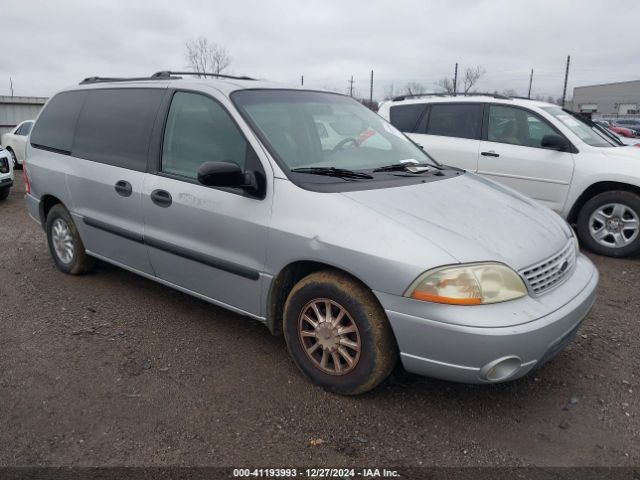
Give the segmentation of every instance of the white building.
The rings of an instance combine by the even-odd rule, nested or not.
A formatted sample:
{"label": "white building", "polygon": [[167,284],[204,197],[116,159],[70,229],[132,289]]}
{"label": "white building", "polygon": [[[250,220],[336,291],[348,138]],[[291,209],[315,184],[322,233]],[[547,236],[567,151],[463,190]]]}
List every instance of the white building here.
{"label": "white building", "polygon": [[10,131],[18,124],[23,121],[33,119],[36,117],[40,110],[47,100],[47,97],[32,97],[10,96],[0,96],[0,135]]}
{"label": "white building", "polygon": [[578,87],[574,88],[573,100],[572,102],[574,111],[585,113],[591,113],[602,116],[640,115],[640,80],[629,81]]}

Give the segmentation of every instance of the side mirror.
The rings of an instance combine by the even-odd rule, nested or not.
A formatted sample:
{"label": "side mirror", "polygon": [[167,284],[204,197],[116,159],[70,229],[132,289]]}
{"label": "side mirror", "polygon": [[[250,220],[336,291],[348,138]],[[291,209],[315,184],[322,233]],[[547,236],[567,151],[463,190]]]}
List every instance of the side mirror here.
{"label": "side mirror", "polygon": [[541,143],[541,147],[564,152],[569,151],[569,143],[565,138],[555,134],[547,134],[542,138]]}
{"label": "side mirror", "polygon": [[204,163],[198,168],[197,178],[200,183],[206,186],[241,188],[249,190],[257,189],[255,178],[252,173],[245,173],[237,164],[230,162],[225,162],[209,161]]}

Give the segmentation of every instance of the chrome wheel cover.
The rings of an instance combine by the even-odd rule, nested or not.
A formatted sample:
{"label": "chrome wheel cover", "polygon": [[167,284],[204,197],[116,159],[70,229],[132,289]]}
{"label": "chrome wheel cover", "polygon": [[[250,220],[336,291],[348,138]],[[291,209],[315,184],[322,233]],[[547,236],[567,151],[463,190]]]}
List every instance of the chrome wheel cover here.
{"label": "chrome wheel cover", "polygon": [[362,347],[360,335],[357,326],[345,308],[330,299],[320,298],[308,302],[302,309],[298,321],[298,335],[300,343],[307,356],[311,360],[315,367],[328,374],[340,376],[350,373],[358,364]]}
{"label": "chrome wheel cover", "polygon": [[51,237],[54,250],[57,257],[63,264],[67,265],[72,262],[74,255],[74,243],[69,226],[61,217],[54,220],[51,229]]}
{"label": "chrome wheel cover", "polygon": [[627,205],[620,203],[608,203],[595,210],[591,215],[589,221],[589,232],[593,239],[600,245],[610,248],[622,248],[634,242],[640,232],[640,220],[637,212]]}

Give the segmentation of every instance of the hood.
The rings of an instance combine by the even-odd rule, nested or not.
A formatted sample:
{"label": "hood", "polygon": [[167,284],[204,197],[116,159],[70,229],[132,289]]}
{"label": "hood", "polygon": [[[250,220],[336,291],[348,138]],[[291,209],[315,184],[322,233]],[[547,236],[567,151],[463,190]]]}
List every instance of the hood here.
{"label": "hood", "polygon": [[484,261],[498,261],[506,264],[517,270],[530,266],[556,253],[565,246],[571,234],[568,226],[560,217],[547,208],[537,204],[512,190],[473,174],[466,174],[450,179],[394,188],[347,192],[340,194],[390,219],[428,241],[462,263]]}
{"label": "hood", "polygon": [[635,146],[636,143],[640,143],[640,139],[626,139],[626,141],[634,141],[635,143],[613,148],[603,148],[599,151],[605,156],[614,159],[627,160],[631,160],[635,162],[640,161],[640,148]]}

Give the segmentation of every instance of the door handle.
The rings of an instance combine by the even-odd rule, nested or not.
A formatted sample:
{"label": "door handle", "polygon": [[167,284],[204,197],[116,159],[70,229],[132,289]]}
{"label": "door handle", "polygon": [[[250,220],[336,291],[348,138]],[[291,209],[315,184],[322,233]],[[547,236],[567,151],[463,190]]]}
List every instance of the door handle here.
{"label": "door handle", "polygon": [[115,190],[120,196],[127,197],[131,196],[132,192],[132,187],[130,183],[126,181],[122,180],[120,180],[116,182],[115,186]]}
{"label": "door handle", "polygon": [[483,156],[494,157],[499,157],[500,155],[494,151],[493,150],[489,151],[481,152],[482,157]]}
{"label": "door handle", "polygon": [[153,203],[161,207],[165,208],[169,207],[172,203],[172,198],[169,192],[165,190],[157,189],[152,192],[150,196]]}

